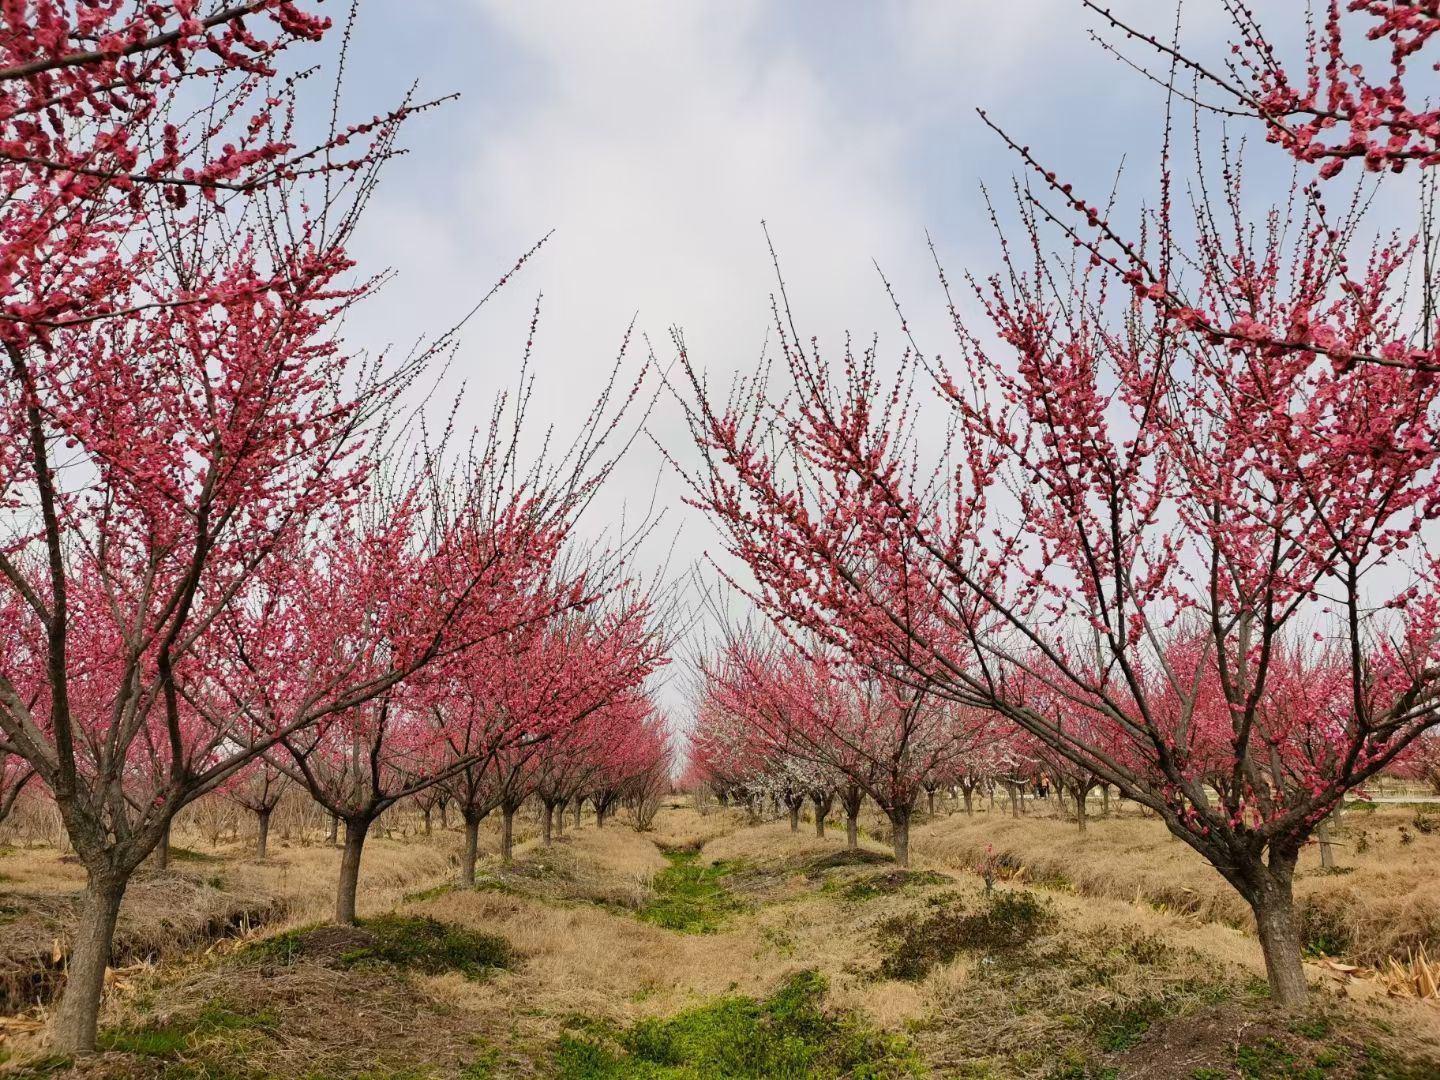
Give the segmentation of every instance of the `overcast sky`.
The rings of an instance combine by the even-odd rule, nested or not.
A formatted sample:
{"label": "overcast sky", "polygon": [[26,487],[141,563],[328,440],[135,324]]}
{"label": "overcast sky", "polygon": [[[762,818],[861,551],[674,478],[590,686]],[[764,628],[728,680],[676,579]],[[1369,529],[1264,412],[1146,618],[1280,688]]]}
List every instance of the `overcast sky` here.
{"label": "overcast sky", "polygon": [[[467,330],[459,368],[478,419],[497,389],[512,384],[536,295],[545,295],[535,363],[539,386],[533,421],[574,429],[604,379],[629,319],[668,357],[670,326],[683,326],[693,356],[718,383],[753,365],[765,339],[773,277],[759,222],[769,222],[804,329],[835,341],[845,328],[895,342],[895,323],[871,262],[877,260],[898,287],[928,351],[944,351],[943,312],[925,246],[927,229],[951,273],[995,269],[995,245],[980,198],[981,185],[1004,192],[1018,163],[974,113],[981,106],[1086,190],[1102,195],[1128,153],[1125,180],[1142,193],[1152,181],[1160,138],[1161,94],[1088,40],[1094,21],[1076,0],[920,0],[868,3],[834,0],[550,3],[533,0],[367,0],[355,40],[345,110],[355,117],[391,106],[416,77],[425,96],[457,91],[462,98],[415,123],[404,138],[412,153],[389,172],[356,248],[365,268],[393,267],[399,276],[351,325],[357,341],[402,343],[453,323],[536,238],[555,230],[541,254]],[[681,533],[672,570],[678,574],[716,543],[709,525],[679,503],[681,485],[643,444],[629,458],[587,527],[598,531],[623,503],[647,505],[658,474],[668,534]],[[1219,48],[1218,0],[1189,0],[1184,33],[1197,52]],[[1114,10],[1163,32],[1174,9],[1162,0],[1114,0]],[[651,423],[655,436],[682,455],[686,439],[677,408],[662,406]],[[1291,23],[1298,0],[1257,0],[1262,19]]]}

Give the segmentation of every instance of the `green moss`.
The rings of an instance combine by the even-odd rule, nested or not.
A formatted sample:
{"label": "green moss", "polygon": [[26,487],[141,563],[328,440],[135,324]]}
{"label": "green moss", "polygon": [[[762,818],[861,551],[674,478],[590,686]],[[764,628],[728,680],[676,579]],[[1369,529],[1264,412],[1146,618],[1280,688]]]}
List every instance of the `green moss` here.
{"label": "green moss", "polygon": [[567,1034],[560,1039],[553,1059],[558,1080],[730,1080],[805,1078],[887,1078],[922,1075],[920,1064],[903,1037],[887,1035],[850,1016],[830,1013],[822,1007],[827,982],[815,972],[794,975],[775,995],[763,1001],[738,996],[724,998],[670,1018],[644,1021],[621,1033]]}
{"label": "green moss", "polygon": [[744,909],[744,905],[730,893],[723,883],[725,878],[737,869],[737,864],[726,862],[704,865],[699,862],[698,851],[672,850],[664,854],[671,865],[653,879],[656,898],[637,911],[637,917],[646,922],[683,933],[706,934],[718,931],[730,915]]}

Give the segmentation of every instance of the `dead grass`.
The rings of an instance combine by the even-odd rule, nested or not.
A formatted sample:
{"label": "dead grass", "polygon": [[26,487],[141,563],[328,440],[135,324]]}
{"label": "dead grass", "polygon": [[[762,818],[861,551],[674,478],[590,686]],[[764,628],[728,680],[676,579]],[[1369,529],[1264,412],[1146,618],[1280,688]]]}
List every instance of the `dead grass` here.
{"label": "dead grass", "polygon": [[[1202,858],[1153,819],[1130,812],[1092,821],[1083,834],[1042,803],[1017,820],[997,805],[995,812],[941,816],[915,827],[911,844],[918,861],[942,867],[975,866],[990,845],[1012,873],[1023,872],[1022,879],[1062,891],[1133,901],[1198,919],[1248,929],[1254,924],[1247,905]],[[1371,811],[1348,811],[1334,832],[1338,872],[1322,871],[1315,844],[1303,854],[1295,888],[1304,934],[1312,950],[1372,965],[1392,956],[1403,958],[1423,944],[1433,956],[1440,948],[1440,894],[1434,887],[1440,871],[1440,830],[1425,835],[1413,826],[1414,810],[1380,806]],[[1402,841],[1402,826],[1412,839]]]}
{"label": "dead grass", "polygon": [[[887,848],[868,838],[857,855],[845,852],[843,832],[820,841],[781,822],[748,828],[738,812],[663,809],[652,833],[638,834],[622,823],[568,832],[550,848],[527,839],[510,870],[484,859],[479,889],[426,888],[449,880],[456,834],[372,843],[362,875],[362,915],[392,910],[505,941],[514,963],[481,979],[393,966],[346,966],[324,952],[285,963],[249,963],[225,950],[136,975],[107,999],[106,1025],[128,1049],[82,1065],[74,1075],[256,1077],[550,1077],[562,1037],[599,1026],[616,1032],[738,995],[763,1001],[804,971],[826,981],[825,1007],[908,1037],[935,1075],[979,1077],[1238,1076],[1242,1053],[1279,1069],[1245,1076],[1362,1076],[1325,1063],[1332,1052],[1386,1061],[1427,1054],[1440,1061],[1440,1006],[1386,997],[1379,983],[1339,984],[1316,971],[1316,1005],[1303,1015],[1278,1014],[1265,1000],[1260,952],[1253,939],[1230,923],[1206,867],[1144,818],[1095,821],[1082,841],[1073,826],[1038,815],[941,818],[916,827],[913,871],[891,887]],[[958,933],[954,945],[902,979],[887,978],[883,963],[901,937],[944,912],[952,923],[988,910],[982,883],[965,868],[988,841],[1027,871],[999,888],[1038,898],[1048,914],[1020,935]],[[659,846],[694,852],[697,866],[725,862],[724,886],[744,900],[711,934],[686,934],[643,922],[635,911],[654,895],[653,878],[669,864]],[[286,925],[326,916],[338,852],[294,846],[261,863],[226,856],[216,871],[237,887],[258,883],[291,898]],[[1354,887],[1374,919],[1386,909],[1363,896],[1369,881],[1407,883],[1413,873],[1374,840],[1386,821],[1377,810],[1367,857],[1346,875],[1306,874],[1302,887],[1333,898]],[[225,1061],[232,1071],[168,1073],[172,1058],[145,1059],[136,1048],[176,1038],[193,1061]],[[241,1034],[204,1020],[210,1015],[266,1018]],[[1194,889],[1198,903],[1168,904],[1158,898],[1162,888]],[[53,861],[36,868],[31,881],[55,874]],[[1431,857],[1419,838],[1405,849]]]}

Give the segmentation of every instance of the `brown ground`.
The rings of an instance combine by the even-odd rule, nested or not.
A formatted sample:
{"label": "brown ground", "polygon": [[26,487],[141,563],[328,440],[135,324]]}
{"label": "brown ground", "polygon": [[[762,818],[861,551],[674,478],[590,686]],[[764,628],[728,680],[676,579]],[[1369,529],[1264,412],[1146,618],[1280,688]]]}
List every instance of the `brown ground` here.
{"label": "brown ground", "polygon": [[[579,1024],[621,1030],[641,1019],[669,1017],[731,993],[764,998],[797,972],[817,970],[828,979],[827,1006],[903,1035],[933,1075],[983,1077],[1370,1080],[1440,1077],[1440,1050],[1440,1004],[1390,996],[1376,979],[1338,980],[1323,964],[1311,964],[1316,1001],[1303,1013],[1279,1013],[1265,1002],[1259,950],[1217,876],[1152,822],[1133,813],[1092,822],[1084,838],[1044,809],[1017,821],[1002,813],[940,815],[914,830],[914,876],[894,876],[877,839],[865,838],[863,859],[845,857],[843,829],[820,840],[781,821],[751,827],[737,811],[699,812],[678,803],[662,811],[651,833],[636,833],[620,819],[596,831],[592,819],[548,849],[526,838],[511,869],[484,859],[479,890],[448,889],[459,837],[454,831],[371,842],[361,878],[362,917],[395,910],[501,936],[520,958],[514,969],[483,979],[344,965],[356,931],[315,931],[295,962],[274,963],[246,939],[203,950],[204,925],[234,902],[274,904],[265,934],[324,919],[339,853],[321,842],[275,846],[264,864],[243,856],[243,844],[220,845],[212,861],[179,861],[169,874],[142,881],[129,899],[131,924],[143,940],[167,940],[157,967],[123,970],[106,1002],[106,1027],[116,1033],[180,1030],[184,1049],[111,1039],[123,1048],[79,1064],[43,1063],[44,1037],[22,1018],[9,1025],[10,1068],[45,1065],[46,1075],[197,1078],[304,1077],[552,1076],[556,1041]],[[1340,910],[1357,958],[1375,957],[1396,942],[1432,940],[1433,868],[1440,867],[1440,837],[1415,830],[1413,808],[1350,814],[1339,859],[1350,873],[1304,875],[1300,892],[1314,910]],[[886,927],[923,920],[942,910],[983,910],[983,884],[967,870],[986,843],[1011,856],[1011,879],[999,888],[1034,894],[1047,914],[1042,927],[1018,945],[963,950],[913,982],[880,977]],[[75,888],[79,872],[47,848],[2,856],[0,956],[16,958],[66,921],[62,890]],[[713,934],[683,934],[642,920],[667,851],[685,847],[729,868],[723,883],[736,908]],[[182,835],[178,842],[211,854],[201,839]],[[1352,850],[1360,828],[1368,833],[1368,851]],[[1402,823],[1415,839],[1401,845]]]}

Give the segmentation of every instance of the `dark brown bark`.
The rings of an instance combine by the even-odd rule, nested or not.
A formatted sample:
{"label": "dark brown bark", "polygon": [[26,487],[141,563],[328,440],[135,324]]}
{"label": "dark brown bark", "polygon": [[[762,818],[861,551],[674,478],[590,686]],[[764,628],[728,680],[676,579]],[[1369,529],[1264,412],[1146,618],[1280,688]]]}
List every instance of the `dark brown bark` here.
{"label": "dark brown bark", "polygon": [[550,802],[543,803],[542,819],[543,841],[544,845],[548,847],[552,845],[553,841],[553,830],[554,808]]}
{"label": "dark brown bark", "polygon": [[266,809],[257,812],[257,822],[258,828],[256,848],[256,857],[262,859],[267,858],[268,842],[272,810]]}

